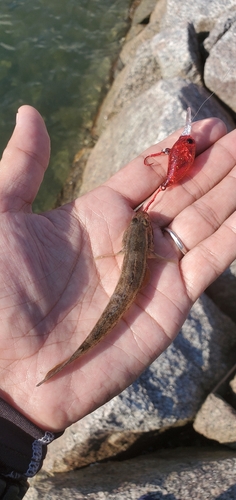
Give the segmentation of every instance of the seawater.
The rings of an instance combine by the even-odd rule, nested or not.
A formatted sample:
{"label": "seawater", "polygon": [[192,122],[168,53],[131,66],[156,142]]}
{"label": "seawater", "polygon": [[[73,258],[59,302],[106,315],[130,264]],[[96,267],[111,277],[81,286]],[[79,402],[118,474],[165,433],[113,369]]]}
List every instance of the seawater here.
{"label": "seawater", "polygon": [[20,104],[30,104],[37,108],[45,120],[51,139],[52,153],[49,167],[34,206],[37,211],[47,210],[52,207],[68,175],[74,154],[82,147],[86,132],[90,128],[103,92],[108,84],[111,65],[119,51],[121,40],[128,28],[128,11],[131,0],[1,0],[0,9],[0,148],[2,152],[15,126],[15,116]]}

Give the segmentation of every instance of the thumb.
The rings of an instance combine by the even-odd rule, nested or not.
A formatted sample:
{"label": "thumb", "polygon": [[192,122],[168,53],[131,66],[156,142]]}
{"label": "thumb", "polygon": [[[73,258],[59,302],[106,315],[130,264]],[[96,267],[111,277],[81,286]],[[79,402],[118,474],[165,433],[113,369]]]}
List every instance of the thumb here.
{"label": "thumb", "polygon": [[50,140],[43,120],[40,114],[32,106],[22,106],[18,111],[16,121],[16,125],[11,138],[3,154],[0,164],[0,212],[25,210],[29,211],[38,191],[48,164],[50,153]]}

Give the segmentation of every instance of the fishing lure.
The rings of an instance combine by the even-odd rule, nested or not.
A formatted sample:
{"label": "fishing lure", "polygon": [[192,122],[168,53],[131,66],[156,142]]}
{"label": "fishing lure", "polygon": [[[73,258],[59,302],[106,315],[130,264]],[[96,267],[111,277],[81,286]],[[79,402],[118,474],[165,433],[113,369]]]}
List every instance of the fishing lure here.
{"label": "fishing lure", "polygon": [[165,154],[169,155],[167,176],[149,201],[147,205],[143,210],[146,212],[154,201],[157,195],[160,191],[164,191],[168,187],[179,182],[186,174],[193,164],[195,158],[196,146],[195,141],[191,135],[191,109],[189,106],[187,109],[186,122],[183,132],[179,138],[171,148],[166,148],[159,152],[147,156],[144,160],[145,165],[151,166],[153,164],[148,162],[150,158],[159,156]]}

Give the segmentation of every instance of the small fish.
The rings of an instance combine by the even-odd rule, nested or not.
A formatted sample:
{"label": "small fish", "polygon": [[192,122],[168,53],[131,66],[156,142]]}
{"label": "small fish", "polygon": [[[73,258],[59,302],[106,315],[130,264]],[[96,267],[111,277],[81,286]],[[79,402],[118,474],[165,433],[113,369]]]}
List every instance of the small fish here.
{"label": "small fish", "polygon": [[57,365],[47,373],[44,379],[36,385],[39,386],[48,380],[68,365],[89,351],[105,337],[116,325],[134,301],[138,293],[144,284],[147,273],[147,258],[157,258],[165,260],[154,252],[153,232],[149,214],[140,210],[133,217],[123,237],[123,246],[124,258],[120,278],[112,295],[108,304],[89,335],[71,357]]}

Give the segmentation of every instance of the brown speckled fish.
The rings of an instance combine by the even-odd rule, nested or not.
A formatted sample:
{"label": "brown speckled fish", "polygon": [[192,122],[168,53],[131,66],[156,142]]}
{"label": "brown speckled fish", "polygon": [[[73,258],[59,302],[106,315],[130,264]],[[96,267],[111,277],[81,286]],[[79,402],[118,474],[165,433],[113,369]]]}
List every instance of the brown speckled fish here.
{"label": "brown speckled fish", "polygon": [[124,234],[123,241],[123,248],[124,258],[120,278],[108,304],[89,335],[71,357],[57,365],[48,372],[43,380],[36,385],[39,386],[48,380],[68,365],[89,351],[105,337],[116,325],[134,301],[137,294],[144,284],[147,268],[147,259],[155,257],[162,258],[154,253],[153,231],[149,214],[140,210],[134,216]]}

